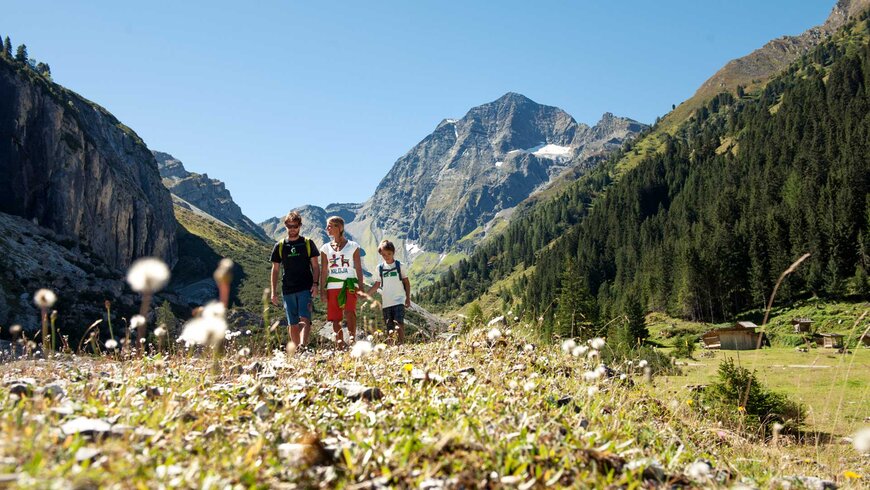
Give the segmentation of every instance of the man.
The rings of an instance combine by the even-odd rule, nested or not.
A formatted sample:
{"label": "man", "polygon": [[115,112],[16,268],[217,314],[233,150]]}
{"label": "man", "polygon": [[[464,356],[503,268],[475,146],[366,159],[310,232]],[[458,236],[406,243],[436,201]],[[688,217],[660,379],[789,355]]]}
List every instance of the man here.
{"label": "man", "polygon": [[320,251],[313,241],[300,235],[302,219],[298,212],[292,211],[284,217],[284,224],[287,230],[287,237],[280,241],[274,246],[271,256],[272,267],[271,276],[271,303],[280,307],[277,290],[279,268],[283,265],[282,288],[283,304],[286,314],[290,339],[297,346],[301,347],[307,345],[310,336],[312,296],[318,291],[320,271],[318,259]]}

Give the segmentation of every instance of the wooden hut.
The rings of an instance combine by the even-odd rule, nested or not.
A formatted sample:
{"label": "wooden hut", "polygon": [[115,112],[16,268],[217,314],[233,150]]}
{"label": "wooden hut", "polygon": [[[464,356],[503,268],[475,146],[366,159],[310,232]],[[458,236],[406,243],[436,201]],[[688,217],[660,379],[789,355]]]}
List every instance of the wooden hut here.
{"label": "wooden hut", "polygon": [[757,326],[751,322],[737,322],[731,327],[726,327],[709,331],[702,335],[702,340],[704,347],[710,349],[733,350],[755,350],[759,345],[759,339],[760,333],[756,332]]}
{"label": "wooden hut", "polygon": [[819,346],[827,348],[833,348],[838,349],[844,347],[844,336],[840,334],[832,333],[823,333],[813,336],[816,342]]}
{"label": "wooden hut", "polygon": [[792,321],[795,333],[807,333],[811,332],[812,326],[813,321],[808,318],[794,318]]}
{"label": "wooden hut", "polygon": [[859,343],[864,345],[870,347],[870,332],[866,333],[865,333],[858,339]]}

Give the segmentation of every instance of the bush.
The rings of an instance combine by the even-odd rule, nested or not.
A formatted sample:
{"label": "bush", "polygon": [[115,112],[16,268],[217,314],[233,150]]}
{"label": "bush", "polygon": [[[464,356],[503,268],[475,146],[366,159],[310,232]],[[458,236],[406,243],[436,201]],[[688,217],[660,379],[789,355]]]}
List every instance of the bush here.
{"label": "bush", "polygon": [[673,344],[674,349],[672,352],[673,357],[678,358],[686,358],[690,359],[693,358],[693,354],[697,346],[697,337],[694,335],[688,334],[690,335],[682,335],[674,339]]}
{"label": "bush", "polygon": [[766,432],[769,425],[780,423],[784,425],[786,430],[796,430],[801,426],[805,414],[803,406],[790,400],[784,395],[770,391],[760,384],[754,372],[735,364],[731,358],[727,358],[720,365],[718,371],[718,380],[710,385],[702,392],[703,402],[708,404],[719,420],[754,431]]}
{"label": "bush", "polygon": [[653,374],[676,374],[680,371],[674,366],[671,358],[655,348],[641,343],[633,337],[625,326],[614,327],[609,328],[607,339],[607,347],[601,352],[602,362],[608,365],[614,365],[629,361],[646,360]]}

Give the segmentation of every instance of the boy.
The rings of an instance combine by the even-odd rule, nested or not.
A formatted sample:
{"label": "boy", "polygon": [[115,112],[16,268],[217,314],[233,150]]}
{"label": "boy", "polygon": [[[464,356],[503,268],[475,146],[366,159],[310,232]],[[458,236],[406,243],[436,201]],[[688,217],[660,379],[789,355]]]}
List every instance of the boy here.
{"label": "boy", "polygon": [[384,260],[378,265],[378,278],[368,292],[370,296],[381,287],[382,291],[382,299],[383,317],[388,332],[395,323],[398,333],[398,344],[404,343],[404,320],[405,308],[410,307],[410,282],[399,261],[394,259],[395,247],[393,243],[388,240],[383,240],[378,247],[378,252]]}

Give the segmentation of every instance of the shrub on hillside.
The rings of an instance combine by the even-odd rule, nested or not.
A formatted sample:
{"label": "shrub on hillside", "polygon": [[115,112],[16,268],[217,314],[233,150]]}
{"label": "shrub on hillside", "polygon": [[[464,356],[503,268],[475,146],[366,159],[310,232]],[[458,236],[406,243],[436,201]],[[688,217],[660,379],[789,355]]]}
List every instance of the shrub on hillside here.
{"label": "shrub on hillside", "polygon": [[610,327],[607,337],[607,348],[601,351],[602,361],[607,365],[615,365],[629,361],[646,360],[653,374],[678,374],[678,370],[674,365],[671,358],[654,347],[646,345],[634,338],[624,325]]}
{"label": "shrub on hillside", "polygon": [[695,335],[687,334],[674,338],[673,345],[674,349],[672,352],[673,357],[678,358],[684,358],[691,359],[697,346],[697,338]]}
{"label": "shrub on hillside", "polygon": [[765,388],[758,380],[755,371],[751,371],[734,363],[733,359],[727,358],[719,365],[717,381],[707,386],[701,395],[704,405],[709,407],[711,412],[718,420],[754,432],[766,433],[774,423],[784,424],[784,430],[794,431],[801,426],[805,414],[803,406],[796,402],[790,400],[783,394],[773,392]]}

